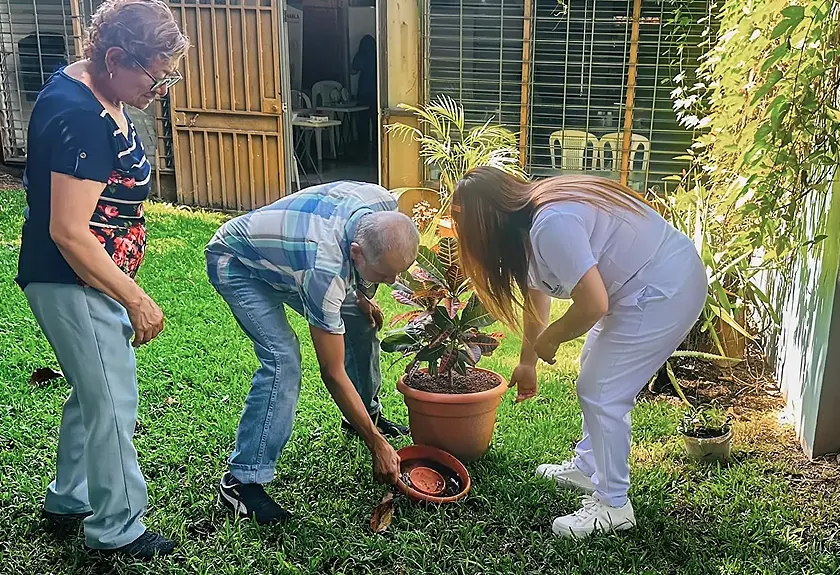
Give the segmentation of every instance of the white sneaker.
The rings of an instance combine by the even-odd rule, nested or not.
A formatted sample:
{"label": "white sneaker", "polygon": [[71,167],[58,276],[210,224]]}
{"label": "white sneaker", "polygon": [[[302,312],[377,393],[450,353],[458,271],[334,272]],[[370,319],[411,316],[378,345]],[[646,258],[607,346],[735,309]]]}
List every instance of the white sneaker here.
{"label": "white sneaker", "polygon": [[553,478],[559,487],[577,489],[587,494],[591,494],[595,492],[596,488],[590,476],[583,473],[580,469],[576,467],[573,461],[567,461],[561,464],[544,464],[539,466],[536,471],[537,476]]}
{"label": "white sneaker", "polygon": [[605,533],[627,530],[635,527],[636,523],[633,507],[629,499],[625,505],[619,508],[610,506],[600,500],[597,495],[583,497],[583,507],[573,514],[556,518],[553,523],[552,529],[555,534],[563,537],[582,538],[598,532]]}

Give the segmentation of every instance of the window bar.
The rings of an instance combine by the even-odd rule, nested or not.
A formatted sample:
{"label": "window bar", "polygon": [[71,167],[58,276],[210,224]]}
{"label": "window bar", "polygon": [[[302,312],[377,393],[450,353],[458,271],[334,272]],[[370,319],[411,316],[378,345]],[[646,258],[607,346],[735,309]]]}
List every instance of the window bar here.
{"label": "window bar", "polygon": [[44,75],[44,64],[41,43],[40,26],[36,0],[32,0],[32,4],[34,20],[34,24],[36,37],[36,41],[39,63],[39,69],[38,74],[41,86],[45,82]]}
{"label": "window bar", "polygon": [[463,108],[463,43],[464,37],[463,0],[459,1],[459,77],[458,81],[459,93],[459,103]]}
{"label": "window bar", "polygon": [[[628,54],[628,46],[630,35],[631,17],[632,15],[631,10],[632,4],[628,1],[626,4],[627,8],[625,16],[625,33],[623,46],[622,69],[621,79],[627,78]],[[622,81],[620,99],[618,103],[618,114],[616,118],[616,133],[621,134],[619,127],[622,118],[625,112],[626,83]],[[612,160],[611,169],[615,170],[620,168],[620,158],[621,148],[612,150]]]}
{"label": "window bar", "polygon": [[[649,129],[647,157],[647,161],[644,163],[645,167],[644,174],[644,186],[641,192],[646,194],[649,184],[649,179],[652,161],[652,149],[654,122],[656,114],[656,109],[657,95],[659,87],[659,78],[662,34],[664,24],[664,2],[660,4],[660,17],[657,41],[657,52],[654,77],[653,95],[651,107],[651,117]],[[644,153],[642,158],[644,162]]]}
{"label": "window bar", "polygon": [[[563,134],[561,141],[561,146],[565,147],[565,132],[567,109],[568,72],[569,50],[570,42],[569,38],[570,32],[570,24],[572,17],[571,13],[572,9],[570,4],[567,4],[566,16],[567,24],[565,39],[564,73],[563,94],[563,104],[561,120],[561,134]],[[561,149],[560,162],[560,167],[561,173],[563,168],[563,149]],[[549,138],[549,148],[551,145],[551,141]]]}
{"label": "window bar", "polygon": [[[591,115],[592,75],[595,45],[594,42],[597,14],[597,7],[596,9],[597,0],[593,0],[592,23],[590,37],[589,70],[587,85],[586,120],[585,125],[586,140],[583,144],[582,155],[585,161],[587,151],[589,144],[589,134]],[[592,161],[592,170],[596,169],[597,151],[593,145],[591,163]],[[584,26],[584,34],[583,38],[584,52],[586,43],[585,36],[585,23]],[[581,70],[581,78],[583,73],[583,67]]]}
{"label": "window bar", "polygon": [[537,0],[524,0],[524,5],[521,83],[519,147],[519,158],[521,166],[527,169],[529,157],[530,122],[532,105],[531,105],[529,92],[531,83],[530,73],[531,69],[531,24],[532,6]]}
{"label": "window bar", "polygon": [[621,160],[621,170],[620,181],[622,185],[627,185],[629,172],[629,153],[632,129],[633,113],[636,79],[641,8],[641,0],[634,0],[633,18],[630,47],[630,58],[628,74],[626,105],[622,146],[622,151],[627,153],[622,153]]}
{"label": "window bar", "polygon": [[[12,18],[12,12],[10,0],[6,0],[6,4],[9,16],[10,36],[10,42],[12,49],[12,53],[15,64],[15,77],[17,89],[13,91],[17,94],[18,106],[18,111],[22,122],[23,114],[22,85],[20,74],[20,66],[16,63],[20,61],[18,46],[14,39],[14,24]],[[17,120],[16,120],[13,109],[10,114],[12,127],[13,137],[16,147],[20,136],[25,142],[25,130],[22,125],[20,129],[20,134],[18,134]]]}
{"label": "window bar", "polygon": [[498,100],[498,113],[497,120],[500,125],[503,122],[502,113],[503,74],[504,50],[504,24],[505,20],[504,7],[504,0],[501,0],[500,5],[500,20],[499,43],[499,65]]}

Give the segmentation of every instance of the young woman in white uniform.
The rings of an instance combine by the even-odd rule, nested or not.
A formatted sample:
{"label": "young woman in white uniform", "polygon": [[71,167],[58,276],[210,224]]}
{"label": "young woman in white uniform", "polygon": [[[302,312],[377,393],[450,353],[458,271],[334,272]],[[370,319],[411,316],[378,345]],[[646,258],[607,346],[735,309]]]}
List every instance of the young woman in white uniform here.
{"label": "young woman in white uniform", "polygon": [[[581,355],[581,369],[576,386],[583,417],[583,438],[577,445],[574,459],[564,463],[539,465],[537,474],[555,479],[559,485],[580,490],[585,494],[580,511],[554,519],[553,532],[565,536],[586,536],[596,531],[628,530],[637,523],[627,494],[629,489],[630,415],[638,393],[682,342],[699,317],[706,299],[707,281],[704,265],[689,239],[670,225],[632,190],[612,180],[588,176],[560,176],[528,184],[489,166],[472,170],[455,188],[452,211],[457,230],[463,266],[488,311],[513,328],[518,329],[518,312],[524,311],[524,336],[519,363],[509,381],[518,387],[517,402],[537,395],[537,358],[553,364],[559,345],[588,333]],[[547,327],[551,297],[573,300],[565,315]]]}

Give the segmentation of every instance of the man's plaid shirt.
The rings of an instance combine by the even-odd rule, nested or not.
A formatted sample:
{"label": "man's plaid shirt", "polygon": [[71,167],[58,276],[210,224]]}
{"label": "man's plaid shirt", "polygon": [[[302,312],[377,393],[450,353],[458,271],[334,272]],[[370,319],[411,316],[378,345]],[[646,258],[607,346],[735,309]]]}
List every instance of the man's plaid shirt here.
{"label": "man's plaid shirt", "polygon": [[[245,275],[266,282],[276,289],[300,294],[306,319],[312,325],[331,333],[345,333],[340,309],[349,292],[357,288],[371,297],[377,286],[362,281],[356,272],[350,256],[350,246],[361,216],[376,211],[394,211],[398,204],[388,191],[375,184],[341,181],[311,187],[285,197],[269,205],[233,219],[223,225],[206,246],[207,271],[212,283],[224,283],[230,278]],[[230,265],[234,261],[243,265]]]}

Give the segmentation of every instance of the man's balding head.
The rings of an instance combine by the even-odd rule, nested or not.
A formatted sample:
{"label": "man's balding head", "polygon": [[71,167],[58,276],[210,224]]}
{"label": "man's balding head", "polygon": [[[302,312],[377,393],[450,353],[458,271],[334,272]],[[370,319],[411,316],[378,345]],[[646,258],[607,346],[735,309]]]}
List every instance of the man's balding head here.
{"label": "man's balding head", "polygon": [[351,245],[351,256],[359,273],[364,279],[373,283],[395,283],[397,275],[408,269],[417,257],[420,237],[417,228],[411,219],[404,214],[394,211],[368,213],[361,218]]}

